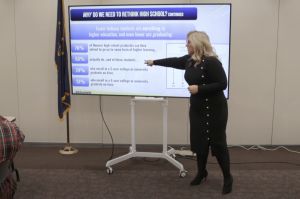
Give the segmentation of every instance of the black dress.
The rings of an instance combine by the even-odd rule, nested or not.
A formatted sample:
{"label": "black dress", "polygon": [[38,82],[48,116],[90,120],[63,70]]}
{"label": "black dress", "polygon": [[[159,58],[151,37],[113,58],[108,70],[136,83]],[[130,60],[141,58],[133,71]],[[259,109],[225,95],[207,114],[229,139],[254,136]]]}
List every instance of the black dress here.
{"label": "black dress", "polygon": [[227,80],[225,72],[220,61],[214,57],[204,57],[201,63],[196,63],[191,59],[189,55],[177,58],[170,58],[154,60],[154,65],[157,65],[175,68],[185,70],[185,79],[189,85],[198,85],[198,94],[191,94],[190,99],[190,109],[189,113],[190,119],[190,138],[191,150],[195,153],[199,154],[204,153],[204,155],[211,145],[212,155],[216,155],[220,149],[227,147],[226,136],[226,129],[228,114],[227,100],[226,99],[223,92],[227,87]]}

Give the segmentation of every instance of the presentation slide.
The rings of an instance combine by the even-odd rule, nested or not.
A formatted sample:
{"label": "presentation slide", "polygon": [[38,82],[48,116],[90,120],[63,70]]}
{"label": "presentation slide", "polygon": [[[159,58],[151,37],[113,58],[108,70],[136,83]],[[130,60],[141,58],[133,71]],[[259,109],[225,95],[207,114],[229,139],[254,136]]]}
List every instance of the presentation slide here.
{"label": "presentation slide", "polygon": [[[169,57],[180,57],[187,54],[186,46],[186,34],[190,31],[194,30],[205,31],[208,35],[229,79],[230,43],[230,34],[231,4],[189,4],[177,5],[126,5],[104,6],[69,6],[69,19],[72,85],[72,94],[99,95],[115,95],[138,96],[167,97],[189,97],[188,86],[184,78],[184,70],[180,70],[158,66],[149,67],[144,64],[144,61],[150,59],[159,59]],[[228,89],[224,93],[228,98]]]}

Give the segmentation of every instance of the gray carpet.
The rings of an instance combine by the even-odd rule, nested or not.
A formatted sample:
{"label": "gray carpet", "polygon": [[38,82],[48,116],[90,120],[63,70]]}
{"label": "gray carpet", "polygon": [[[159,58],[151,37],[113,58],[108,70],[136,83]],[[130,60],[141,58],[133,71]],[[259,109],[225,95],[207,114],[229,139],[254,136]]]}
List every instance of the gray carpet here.
{"label": "gray carpet", "polygon": [[188,186],[195,173],[191,170],[185,178],[178,177],[179,172],[176,168],[168,169],[160,169],[158,165],[156,168],[139,170],[138,168],[114,168],[114,174],[108,175],[105,170],[67,169],[20,169],[21,182],[19,182],[17,193],[15,199],[97,199],[177,199],[210,198],[266,199],[270,198],[287,199],[293,199],[300,198],[300,170],[233,170],[234,181],[233,192],[223,197],[221,193],[222,183],[222,177],[219,169],[215,169],[209,170],[208,179],[203,184],[194,187]]}
{"label": "gray carpet", "polygon": [[[252,150],[245,150],[238,147],[230,148],[232,174],[234,177],[233,193],[222,197],[221,191],[222,187],[222,176],[221,171],[214,157],[209,156],[208,161],[208,180],[199,186],[194,187],[190,187],[189,184],[196,172],[196,160],[177,157],[189,174],[184,178],[179,178],[179,170],[165,160],[153,158],[134,158],[112,166],[114,170],[113,175],[107,175],[105,165],[110,155],[112,149],[103,147],[99,148],[83,147],[79,148],[79,153],[69,156],[64,156],[58,153],[59,146],[28,146],[24,145],[15,158],[15,165],[20,171],[21,182],[18,183],[18,188],[15,199],[113,199],[196,199],[217,198],[250,199],[296,199],[300,198],[300,155],[296,153],[292,153],[282,149],[274,151]],[[128,147],[118,147],[115,151],[115,158],[128,152]],[[145,146],[139,151],[158,151],[162,149],[152,146]],[[290,149],[300,151],[300,147],[297,146]]]}

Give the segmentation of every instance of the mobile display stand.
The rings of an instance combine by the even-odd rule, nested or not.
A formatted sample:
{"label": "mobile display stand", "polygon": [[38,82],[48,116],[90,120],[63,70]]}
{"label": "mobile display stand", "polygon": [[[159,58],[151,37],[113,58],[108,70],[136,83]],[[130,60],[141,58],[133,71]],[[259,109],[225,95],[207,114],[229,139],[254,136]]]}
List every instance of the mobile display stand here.
{"label": "mobile display stand", "polygon": [[[131,145],[129,149],[129,153],[111,160],[107,161],[106,165],[107,171],[108,174],[112,174],[113,170],[111,166],[113,165],[134,157],[138,157],[163,158],[167,160],[180,170],[179,175],[181,177],[185,177],[187,172],[184,168],[182,164],[175,159],[175,151],[172,147],[170,150],[167,150],[167,116],[168,100],[164,98],[146,97],[135,97],[131,99]],[[150,102],[159,102],[162,104],[163,110],[163,150],[160,154],[160,152],[138,152],[136,151],[135,120],[135,106],[136,102],[145,102],[143,101]]]}

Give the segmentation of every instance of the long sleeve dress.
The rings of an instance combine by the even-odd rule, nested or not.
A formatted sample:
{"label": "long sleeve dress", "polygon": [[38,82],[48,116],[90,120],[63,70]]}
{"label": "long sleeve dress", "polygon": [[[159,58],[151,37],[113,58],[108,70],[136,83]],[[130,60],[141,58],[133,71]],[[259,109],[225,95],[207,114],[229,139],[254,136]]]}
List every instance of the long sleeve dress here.
{"label": "long sleeve dress", "polygon": [[154,65],[158,65],[168,67],[185,70],[185,75],[184,75],[186,82],[190,85],[198,85],[198,93],[190,95],[190,108],[189,112],[190,120],[190,138],[191,150],[195,153],[199,154],[204,153],[208,150],[208,146],[211,146],[212,155],[216,155],[220,149],[227,147],[226,136],[226,129],[228,114],[227,100],[223,92],[227,87],[227,77],[220,61],[215,57],[204,57],[200,63],[195,64],[195,61],[192,60],[188,54],[182,57],[154,60]]}

